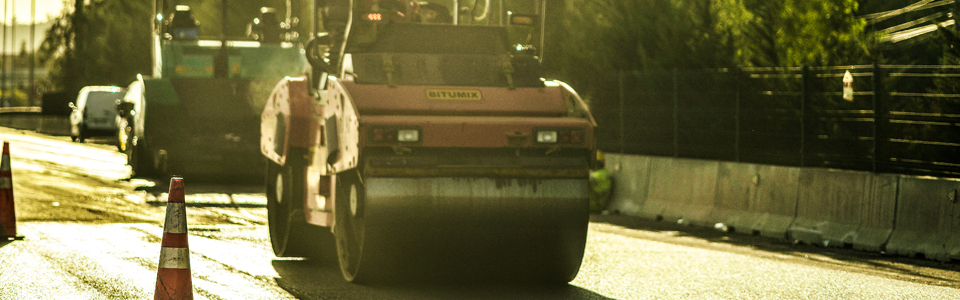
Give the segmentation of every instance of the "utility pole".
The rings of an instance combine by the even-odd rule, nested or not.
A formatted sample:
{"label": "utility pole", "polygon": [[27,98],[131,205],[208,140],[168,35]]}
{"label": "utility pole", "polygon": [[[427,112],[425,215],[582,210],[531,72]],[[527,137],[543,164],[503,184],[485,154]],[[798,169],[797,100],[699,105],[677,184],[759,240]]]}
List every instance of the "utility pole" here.
{"label": "utility pole", "polygon": [[31,0],[31,13],[30,36],[29,42],[30,44],[30,53],[29,57],[30,61],[29,66],[29,89],[28,93],[29,97],[29,104],[36,106],[40,106],[36,98],[35,73],[35,53],[36,49],[35,42],[35,30],[36,0]]}
{"label": "utility pole", "polygon": [[85,34],[84,11],[84,0],[75,0],[74,7],[74,14],[72,22],[74,28],[73,36],[74,46],[73,53],[69,55],[69,71],[67,87],[67,91],[71,93],[75,93],[79,91],[82,86],[81,80],[84,74],[83,65],[80,61],[80,56],[85,52]]}
{"label": "utility pole", "polygon": [[12,62],[11,67],[11,78],[12,88],[11,99],[15,99],[17,95],[16,93],[18,85],[16,73],[17,72],[18,56],[17,48],[16,31],[17,27],[16,12],[16,0],[11,1],[11,13],[12,17],[11,26],[11,51],[14,55],[11,55]]}
{"label": "utility pole", "polygon": [[7,54],[6,56],[7,35],[8,7],[8,1],[4,0],[3,28],[2,51],[0,54],[2,58],[0,62],[0,99],[5,98],[6,92],[6,70]]}

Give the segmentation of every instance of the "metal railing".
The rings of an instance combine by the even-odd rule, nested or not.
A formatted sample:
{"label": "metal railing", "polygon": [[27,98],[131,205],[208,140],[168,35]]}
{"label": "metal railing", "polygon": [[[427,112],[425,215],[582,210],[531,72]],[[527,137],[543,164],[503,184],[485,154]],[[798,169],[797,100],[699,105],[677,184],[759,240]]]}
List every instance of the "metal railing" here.
{"label": "metal railing", "polygon": [[[598,145],[603,151],[636,154],[683,157],[794,166],[825,167],[879,172],[960,177],[960,66],[861,65],[857,66],[785,68],[750,68],[703,70],[680,70],[637,72],[619,71],[598,79],[599,85],[591,95],[591,109],[599,122]],[[852,78],[850,97],[844,98],[844,76],[849,71]]]}

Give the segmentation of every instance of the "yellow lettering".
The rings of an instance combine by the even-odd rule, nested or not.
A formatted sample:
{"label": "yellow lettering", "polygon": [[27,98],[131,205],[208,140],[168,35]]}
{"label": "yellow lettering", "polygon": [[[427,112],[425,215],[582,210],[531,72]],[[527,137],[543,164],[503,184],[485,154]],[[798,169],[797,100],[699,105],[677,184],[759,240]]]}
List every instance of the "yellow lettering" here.
{"label": "yellow lettering", "polygon": [[448,100],[471,101],[477,101],[482,100],[482,94],[480,90],[456,90],[452,89],[448,90],[436,89],[429,89],[425,92],[427,99],[432,100]]}

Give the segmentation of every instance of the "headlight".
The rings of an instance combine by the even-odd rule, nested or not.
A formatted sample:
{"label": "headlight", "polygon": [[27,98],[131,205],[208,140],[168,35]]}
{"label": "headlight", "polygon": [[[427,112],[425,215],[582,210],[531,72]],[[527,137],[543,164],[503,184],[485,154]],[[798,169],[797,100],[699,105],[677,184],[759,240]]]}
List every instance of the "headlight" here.
{"label": "headlight", "polygon": [[540,143],[556,143],[558,134],[557,131],[540,131],[538,132],[537,133],[537,142]]}
{"label": "headlight", "polygon": [[419,131],[415,129],[400,129],[402,130],[398,130],[397,139],[400,142],[415,142],[419,141]]}
{"label": "headlight", "polygon": [[559,128],[557,129],[547,129],[535,130],[537,138],[537,142],[543,144],[580,144],[584,142],[585,135],[583,129],[575,128]]}
{"label": "headlight", "polygon": [[420,141],[420,128],[405,128],[387,127],[374,127],[369,130],[369,140],[376,143],[394,143],[398,142],[403,143],[414,143]]}

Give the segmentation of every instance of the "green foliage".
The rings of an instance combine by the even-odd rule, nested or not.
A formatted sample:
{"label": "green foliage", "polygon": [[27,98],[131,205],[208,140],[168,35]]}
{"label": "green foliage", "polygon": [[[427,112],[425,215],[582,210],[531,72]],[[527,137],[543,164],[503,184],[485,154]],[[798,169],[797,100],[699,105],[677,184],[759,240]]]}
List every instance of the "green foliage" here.
{"label": "green foliage", "polygon": [[[78,17],[66,9],[54,20],[54,24],[47,32],[46,37],[37,53],[38,60],[51,69],[50,80],[53,89],[71,91],[78,91],[81,87],[89,85],[112,85],[125,86],[134,80],[136,73],[150,73],[151,68],[150,49],[150,17],[152,10],[150,3],[143,1],[102,0],[91,2],[85,6],[83,15]],[[77,21],[84,23],[82,45],[77,45]]]}
{"label": "green foliage", "polygon": [[858,0],[630,0],[564,0],[562,10],[554,9],[552,17],[561,19],[548,29],[554,31],[552,38],[559,38],[563,41],[547,44],[560,49],[562,61],[553,66],[552,70],[568,80],[589,81],[581,76],[618,69],[629,70],[658,70],[678,68],[710,68],[744,66],[786,66],[855,64],[870,63],[874,60],[872,48],[875,43],[871,35],[867,34],[865,21],[857,16]]}
{"label": "green foliage", "polygon": [[711,0],[662,1],[658,0],[619,1],[607,0],[569,0],[565,3],[560,31],[565,35],[565,42],[561,46],[570,61],[589,61],[598,69],[658,69],[678,67],[715,67],[732,65],[732,56],[724,45],[729,42],[729,34],[719,30],[716,9]]}

